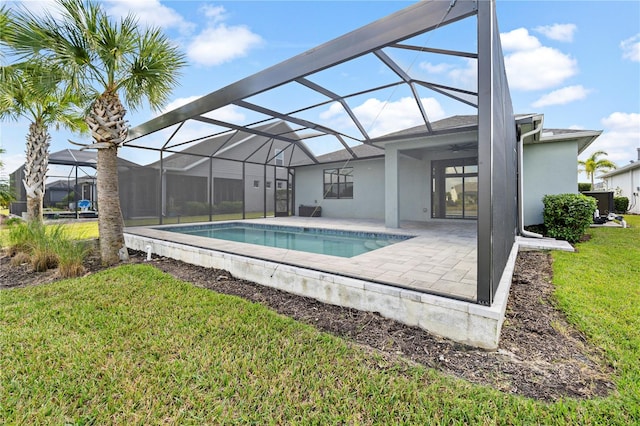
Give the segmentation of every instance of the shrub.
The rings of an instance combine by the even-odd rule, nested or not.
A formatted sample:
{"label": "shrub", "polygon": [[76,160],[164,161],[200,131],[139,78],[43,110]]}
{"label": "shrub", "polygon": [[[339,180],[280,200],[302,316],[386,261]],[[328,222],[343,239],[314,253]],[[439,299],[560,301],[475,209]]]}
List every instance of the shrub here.
{"label": "shrub", "polygon": [[578,242],[585,231],[592,222],[594,212],[597,206],[597,202],[595,198],[586,196],[581,194],[560,194],[558,195],[547,195],[543,197],[544,209],[543,215],[544,219],[544,224],[547,230],[547,235],[556,238],[563,239],[571,243]]}
{"label": "shrub", "polygon": [[90,249],[86,243],[72,241],[65,233],[63,225],[45,226],[37,221],[12,225],[8,236],[9,246],[7,252],[12,257],[12,264],[30,263],[33,269],[39,273],[56,267],[60,267],[60,274],[64,277],[71,277],[81,275],[84,271],[83,262]]}
{"label": "shrub", "polygon": [[192,215],[196,216],[209,214],[209,204],[205,202],[191,201],[187,201],[185,204],[185,215]]}
{"label": "shrub", "polygon": [[66,239],[61,225],[52,226],[46,229],[42,224],[35,223],[28,224],[33,228],[32,237],[28,244],[31,250],[32,259],[31,263],[33,268],[36,272],[43,272],[47,270],[58,266],[59,258],[57,248],[61,241]]}
{"label": "shrub", "polygon": [[22,218],[18,217],[10,217],[4,221],[4,225],[6,226],[10,226],[22,223],[23,222]]}
{"label": "shrub", "polygon": [[214,205],[214,214],[218,214],[237,213],[242,212],[242,207],[243,205],[242,201],[223,201],[219,204]]}
{"label": "shrub", "polygon": [[626,197],[618,196],[620,197],[614,197],[614,211],[617,213],[623,214],[627,212],[629,204],[629,199]]}
{"label": "shrub", "polygon": [[14,256],[19,253],[24,253],[31,254],[31,249],[30,243],[43,226],[37,222],[31,223],[18,222],[11,225],[9,229],[8,237],[7,252],[8,256]]}
{"label": "shrub", "polygon": [[56,249],[58,256],[58,271],[61,277],[65,278],[69,278],[81,276],[85,271],[83,264],[86,257],[92,250],[88,243],[80,241],[74,241],[64,238],[58,241]]}
{"label": "shrub", "polygon": [[591,183],[586,182],[588,183],[580,182],[582,183],[578,183],[578,191],[582,193],[583,192],[592,190],[592,186]]}
{"label": "shrub", "polygon": [[31,257],[28,253],[24,252],[17,252],[11,259],[10,264],[13,266],[18,266],[31,263]]}

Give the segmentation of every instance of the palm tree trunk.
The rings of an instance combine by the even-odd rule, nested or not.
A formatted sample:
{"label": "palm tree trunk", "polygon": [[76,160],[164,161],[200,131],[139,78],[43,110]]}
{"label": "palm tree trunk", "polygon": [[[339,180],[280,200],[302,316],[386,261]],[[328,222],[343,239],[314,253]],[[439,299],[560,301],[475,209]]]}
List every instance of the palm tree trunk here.
{"label": "palm tree trunk", "polygon": [[45,181],[48,168],[50,136],[46,127],[39,123],[35,122],[30,125],[26,143],[26,159],[23,184],[25,188],[27,200],[27,217],[28,221],[35,221],[42,222],[43,218],[43,200],[45,189]]}
{"label": "palm tree trunk", "polygon": [[129,259],[124,240],[124,226],[119,197],[117,158],[117,149],[127,136],[127,122],[123,119],[126,112],[118,97],[117,93],[108,91],[100,96],[93,104],[90,112],[86,120],[96,144],[94,146],[98,148],[97,165],[97,191],[99,218],[99,232],[101,259],[103,264],[112,265]]}
{"label": "palm tree trunk", "polygon": [[124,225],[119,198],[119,188],[117,168],[117,146],[105,149],[99,149],[97,160],[97,193],[99,217],[99,235],[101,259],[103,264],[112,265],[117,263],[121,260],[128,260],[128,254],[124,240]]}

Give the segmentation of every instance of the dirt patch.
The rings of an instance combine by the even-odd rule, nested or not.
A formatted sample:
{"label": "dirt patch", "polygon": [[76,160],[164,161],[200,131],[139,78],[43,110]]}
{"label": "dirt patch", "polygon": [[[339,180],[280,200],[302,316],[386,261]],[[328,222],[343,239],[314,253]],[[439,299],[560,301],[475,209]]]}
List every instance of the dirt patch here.
{"label": "dirt patch", "polygon": [[[366,346],[392,357],[401,357],[475,383],[488,385],[507,393],[516,394],[547,401],[563,397],[586,398],[605,396],[615,388],[610,379],[612,369],[604,363],[597,349],[588,343],[582,335],[569,325],[563,315],[553,306],[551,256],[545,252],[529,251],[519,253],[513,278],[499,349],[491,352],[475,349],[440,338],[418,328],[404,325],[376,314],[321,303],[313,299],[294,295],[233,277],[226,271],[209,269],[166,258],[156,258],[149,263],[180,279],[217,292],[234,295],[265,305],[278,312],[360,345]],[[33,273],[28,265],[11,266],[9,257],[1,257],[0,262],[0,289],[48,283],[59,279],[55,271]],[[98,259],[91,257],[85,265],[89,274],[102,269]],[[131,263],[145,262],[144,253],[132,252]]]}

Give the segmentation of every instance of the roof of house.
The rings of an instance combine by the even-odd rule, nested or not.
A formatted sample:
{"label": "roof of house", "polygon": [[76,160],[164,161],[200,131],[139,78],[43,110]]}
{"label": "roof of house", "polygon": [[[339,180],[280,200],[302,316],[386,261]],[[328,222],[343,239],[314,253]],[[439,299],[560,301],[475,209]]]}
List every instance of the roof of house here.
{"label": "roof of house", "polygon": [[[49,154],[49,164],[55,165],[82,166],[96,168],[97,164],[97,152],[94,150],[90,151],[71,149],[66,149]],[[139,167],[139,165],[133,162],[118,157],[118,166],[131,167]]]}
{"label": "roof of house", "polygon": [[[310,160],[308,149],[305,144],[291,127],[285,121],[278,121],[253,128],[251,132],[240,130],[222,133],[183,148],[184,144],[176,144],[169,147],[164,151],[173,153],[163,158],[163,169],[186,170],[211,158],[262,164],[274,164],[274,153],[270,149],[271,143],[276,141],[270,135],[275,133],[294,142],[290,144],[281,141],[279,145],[286,145],[286,150],[291,148],[295,151],[289,154],[293,156],[296,163],[307,164],[315,161]],[[147,165],[151,167],[159,167],[160,160]]]}
{"label": "roof of house", "polygon": [[636,161],[632,161],[628,164],[601,175],[597,176],[599,178],[606,178],[629,172],[636,169],[640,168],[640,160]]}
{"label": "roof of house", "polygon": [[[603,132],[591,130],[559,129],[543,129],[540,140],[527,140],[524,144],[563,142],[576,139],[578,145],[578,153],[582,152]],[[456,115],[432,123],[432,131],[429,135],[466,131],[473,131],[477,130],[478,115]],[[374,144],[387,141],[396,141],[400,139],[409,139],[426,136],[426,125],[421,125],[392,133],[373,140]],[[358,159],[370,158],[384,155],[384,149],[370,144],[363,144],[351,148]],[[320,163],[326,163],[354,159],[346,148],[316,157]],[[515,119],[532,116],[530,114],[517,114]]]}
{"label": "roof of house", "polygon": [[[368,144],[362,144],[350,148],[355,155],[356,155],[358,159],[370,158],[384,156],[384,149]],[[344,161],[353,159],[350,153],[345,149],[332,152],[316,157],[320,163],[326,163],[340,161]]]}

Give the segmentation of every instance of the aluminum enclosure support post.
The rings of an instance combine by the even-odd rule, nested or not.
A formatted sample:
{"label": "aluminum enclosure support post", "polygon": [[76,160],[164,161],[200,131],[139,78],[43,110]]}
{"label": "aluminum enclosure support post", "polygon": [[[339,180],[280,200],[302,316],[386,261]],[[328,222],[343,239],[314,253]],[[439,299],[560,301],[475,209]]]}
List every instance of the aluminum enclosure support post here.
{"label": "aluminum enclosure support post", "polygon": [[209,156],[209,186],[208,190],[209,218],[209,222],[213,221],[213,210],[214,198],[213,193],[214,189],[213,166],[213,158]]}
{"label": "aluminum enclosure support post", "polygon": [[477,303],[491,306],[494,294],[492,273],[493,255],[492,203],[493,197],[493,112],[493,43],[494,29],[493,10],[495,5],[493,0],[479,0],[478,4],[477,29],[478,56],[477,64],[478,70],[478,207],[477,230]]}
{"label": "aluminum enclosure support post", "polygon": [[400,225],[399,181],[399,154],[397,149],[392,147],[386,147],[385,152],[385,226],[389,228],[399,228]]}

